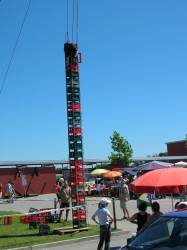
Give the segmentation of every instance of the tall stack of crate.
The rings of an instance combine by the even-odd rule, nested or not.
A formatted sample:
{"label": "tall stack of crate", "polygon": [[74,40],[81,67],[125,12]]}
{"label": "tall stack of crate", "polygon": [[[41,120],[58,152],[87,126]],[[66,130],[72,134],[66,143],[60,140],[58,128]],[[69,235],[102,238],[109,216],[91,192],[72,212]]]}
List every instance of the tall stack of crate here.
{"label": "tall stack of crate", "polygon": [[66,79],[67,108],[68,130],[69,153],[70,171],[70,178],[72,194],[72,209],[73,227],[82,227],[86,226],[86,208],[85,203],[84,180],[84,169],[83,154],[82,131],[81,104],[80,97],[80,92],[79,69],[79,64],[81,61],[81,56],[78,52],[77,44],[68,42],[64,44],[65,57]]}

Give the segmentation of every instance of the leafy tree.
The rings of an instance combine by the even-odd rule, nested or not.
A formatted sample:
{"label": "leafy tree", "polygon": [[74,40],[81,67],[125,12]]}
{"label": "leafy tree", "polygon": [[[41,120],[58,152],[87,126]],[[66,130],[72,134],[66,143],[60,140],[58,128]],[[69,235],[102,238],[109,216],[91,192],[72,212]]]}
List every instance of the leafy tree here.
{"label": "leafy tree", "polygon": [[161,152],[160,154],[159,152],[159,157],[169,156],[168,155],[168,153],[166,152]]}
{"label": "leafy tree", "polygon": [[146,156],[149,157],[163,157],[168,155],[167,152],[161,152],[158,154],[153,154],[152,156],[148,155]]}
{"label": "leafy tree", "polygon": [[114,131],[112,136],[110,137],[112,146],[112,148],[114,152],[111,152],[111,156],[107,157],[112,161],[112,163],[122,164],[123,165],[129,166],[132,161],[133,151],[131,146],[128,141],[121,136],[120,135],[118,132]]}

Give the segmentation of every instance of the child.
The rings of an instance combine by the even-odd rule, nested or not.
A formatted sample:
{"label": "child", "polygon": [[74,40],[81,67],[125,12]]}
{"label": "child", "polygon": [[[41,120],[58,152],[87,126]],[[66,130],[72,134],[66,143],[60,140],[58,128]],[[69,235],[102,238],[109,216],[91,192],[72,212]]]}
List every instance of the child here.
{"label": "child", "polygon": [[[111,201],[105,198],[103,198],[99,203],[99,207],[91,218],[93,221],[100,225],[100,239],[97,250],[102,250],[104,242],[105,242],[105,250],[109,250],[110,249],[110,245],[111,229],[110,225],[113,221],[113,218],[110,213],[108,209],[106,208]],[[96,220],[96,216],[98,217],[98,221]]]}

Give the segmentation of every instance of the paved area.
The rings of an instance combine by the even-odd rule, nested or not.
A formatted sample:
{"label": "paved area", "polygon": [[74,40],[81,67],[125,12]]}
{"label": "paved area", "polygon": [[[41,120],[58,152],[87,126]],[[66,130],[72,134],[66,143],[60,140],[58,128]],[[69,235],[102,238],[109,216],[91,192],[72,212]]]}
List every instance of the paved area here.
{"label": "paved area", "polygon": [[[56,194],[47,194],[45,195],[41,195],[34,197],[22,198],[18,199],[13,203],[8,203],[4,200],[0,201],[0,211],[13,211],[23,213],[27,213],[31,207],[36,209],[47,208],[54,208],[54,198],[56,198]],[[117,219],[116,224],[117,228],[124,230],[124,235],[128,236],[135,232],[136,232],[136,225],[129,222],[129,221],[122,219],[123,215],[121,208],[120,210],[119,200],[115,199],[114,205],[115,203],[116,219]],[[98,207],[98,202],[103,197],[86,197],[87,205],[87,224],[94,224],[94,222],[90,219],[92,215]],[[169,196],[165,199],[160,199],[156,200],[160,203],[161,211],[164,212],[168,212],[172,210],[172,200]],[[119,236],[119,238],[116,236],[112,238],[111,246],[117,247],[119,241],[119,245],[126,242],[125,239],[126,237]],[[130,200],[128,203],[129,212],[131,216],[137,211],[137,204],[136,200]],[[89,241],[90,247],[83,248],[84,244],[82,246],[76,245],[77,250],[80,249],[84,250],[85,249],[96,249],[95,245],[98,241],[98,239],[93,239],[93,241],[96,240],[92,248]],[[113,215],[113,204],[112,203],[107,207]],[[180,199],[174,199],[173,201],[174,205]],[[148,212],[151,213],[150,207],[148,207]],[[71,212],[69,218],[71,221]],[[47,249],[46,247],[39,249]],[[55,247],[54,249],[59,249]],[[117,249],[116,247],[112,249]]]}

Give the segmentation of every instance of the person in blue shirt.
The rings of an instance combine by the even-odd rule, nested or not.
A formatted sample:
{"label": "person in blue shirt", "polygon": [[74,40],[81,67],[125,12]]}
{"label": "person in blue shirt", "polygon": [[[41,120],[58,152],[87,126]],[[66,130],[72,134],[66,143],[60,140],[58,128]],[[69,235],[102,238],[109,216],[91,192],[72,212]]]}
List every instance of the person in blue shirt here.
{"label": "person in blue shirt", "polygon": [[[96,224],[100,225],[100,240],[98,245],[97,250],[102,250],[104,242],[105,242],[105,246],[104,250],[109,250],[110,248],[111,229],[111,224],[113,221],[114,220],[110,213],[108,209],[106,208],[111,201],[105,198],[103,198],[99,203],[99,207],[91,218]],[[98,220],[96,220],[96,217],[98,217]]]}

